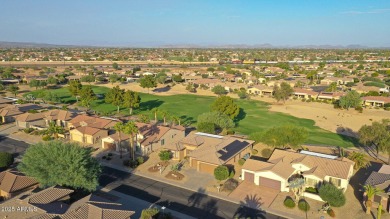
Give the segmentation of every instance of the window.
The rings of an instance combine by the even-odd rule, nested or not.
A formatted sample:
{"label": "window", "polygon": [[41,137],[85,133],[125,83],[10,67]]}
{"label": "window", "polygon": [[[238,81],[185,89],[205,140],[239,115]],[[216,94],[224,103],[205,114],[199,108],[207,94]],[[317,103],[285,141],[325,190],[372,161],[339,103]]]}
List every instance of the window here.
{"label": "window", "polygon": [[306,180],[306,185],[307,187],[311,187],[316,188],[318,185],[318,181],[315,179],[309,178],[305,178]]}
{"label": "window", "polygon": [[165,143],[165,139],[162,139],[161,141],[161,145],[164,145]]}
{"label": "window", "polygon": [[341,185],[341,179],[330,177],[329,178],[329,182],[334,185],[338,187],[342,186]]}

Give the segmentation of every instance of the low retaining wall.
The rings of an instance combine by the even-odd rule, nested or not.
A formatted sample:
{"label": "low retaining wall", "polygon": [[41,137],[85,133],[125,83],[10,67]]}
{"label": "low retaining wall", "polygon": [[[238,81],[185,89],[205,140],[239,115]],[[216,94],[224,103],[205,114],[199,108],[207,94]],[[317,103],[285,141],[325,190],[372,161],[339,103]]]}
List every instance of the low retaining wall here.
{"label": "low retaining wall", "polygon": [[308,198],[323,202],[324,202],[319,195],[314,194],[312,193],[304,192],[303,194],[305,198]]}

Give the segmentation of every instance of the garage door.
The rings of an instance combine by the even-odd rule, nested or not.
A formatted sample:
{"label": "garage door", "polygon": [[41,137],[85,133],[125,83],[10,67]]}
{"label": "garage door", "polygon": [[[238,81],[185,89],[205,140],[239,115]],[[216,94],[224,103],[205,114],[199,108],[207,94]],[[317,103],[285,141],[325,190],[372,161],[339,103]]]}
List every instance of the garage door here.
{"label": "garage door", "polygon": [[246,172],[244,172],[244,180],[249,182],[254,183],[254,173]]}
{"label": "garage door", "polygon": [[214,170],[217,166],[205,163],[199,162],[199,172],[203,172],[211,174],[214,174]]}
{"label": "garage door", "polygon": [[270,178],[259,177],[259,185],[264,186],[275,189],[279,191],[280,191],[281,187],[281,182],[277,180],[269,179]]}

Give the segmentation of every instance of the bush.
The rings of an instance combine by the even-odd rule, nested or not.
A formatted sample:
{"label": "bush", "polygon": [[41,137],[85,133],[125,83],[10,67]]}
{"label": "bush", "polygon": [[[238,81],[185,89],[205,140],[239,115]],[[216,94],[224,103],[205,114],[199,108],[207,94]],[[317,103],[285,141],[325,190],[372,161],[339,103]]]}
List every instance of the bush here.
{"label": "bush", "polygon": [[237,188],[239,184],[238,181],[232,178],[228,179],[223,185],[223,190],[226,191],[232,191]]}
{"label": "bush", "polygon": [[220,180],[218,181],[225,180],[227,179],[229,175],[229,171],[227,167],[222,165],[219,166],[214,169],[214,173],[215,179]]}
{"label": "bush", "polygon": [[0,152],[0,168],[6,168],[10,166],[13,162],[14,160],[12,154],[5,152]]}
{"label": "bush", "polygon": [[327,202],[332,206],[336,207],[340,207],[344,205],[346,200],[344,195],[342,191],[335,186],[329,183],[324,183],[319,189],[319,194],[322,199],[326,202]]}
{"label": "bush", "polygon": [[252,151],[253,156],[254,155],[258,154],[258,150],[254,149]]}
{"label": "bush", "polygon": [[334,213],[333,209],[329,209],[327,212],[330,217],[335,218],[335,211]]}
{"label": "bush", "polygon": [[256,133],[251,133],[249,137],[249,139],[255,141],[255,143],[257,143],[261,142],[263,136],[263,132],[254,132]]}
{"label": "bush", "polygon": [[304,200],[300,200],[298,204],[298,208],[301,210],[306,212],[310,210],[310,205]]}
{"label": "bush", "polygon": [[166,150],[161,151],[159,152],[159,156],[161,161],[167,161],[171,159],[171,155],[170,151]]}
{"label": "bush", "polygon": [[137,159],[136,160],[139,165],[144,163],[144,158],[142,157],[137,157]]}
{"label": "bush", "polygon": [[159,213],[159,209],[155,208],[148,208],[150,209],[146,209],[142,210],[141,217],[139,218],[144,219],[148,219],[153,218],[153,216],[157,215]]}
{"label": "bush", "polygon": [[109,157],[113,155],[112,153],[108,153],[107,156],[109,156]]}
{"label": "bush", "polygon": [[228,178],[230,178],[228,179],[234,178],[235,172],[233,169],[230,173]]}
{"label": "bush", "polygon": [[355,110],[359,112],[360,113],[364,112],[363,111],[363,107],[362,106],[358,106],[354,108],[356,109]]}
{"label": "bush", "polygon": [[287,197],[284,201],[284,205],[288,208],[294,208],[296,204],[295,203],[290,197]]}
{"label": "bush", "polygon": [[203,132],[211,134],[215,134],[215,124],[213,123],[207,122],[204,122],[197,124],[197,129],[199,132]]}
{"label": "bush", "polygon": [[34,129],[32,128],[27,128],[23,130],[25,131],[24,132],[28,134],[34,131]]}
{"label": "bush", "polygon": [[272,150],[268,148],[266,148],[261,151],[262,157],[269,158],[271,155],[272,154]]}
{"label": "bush", "polygon": [[42,138],[43,141],[49,141],[53,139],[52,137],[48,135],[44,135]]}
{"label": "bush", "polygon": [[244,164],[246,160],[243,158],[242,158],[238,160],[238,164],[241,166]]}
{"label": "bush", "polygon": [[305,190],[305,192],[313,193],[314,194],[318,194],[318,190],[315,188],[311,187],[307,187]]}

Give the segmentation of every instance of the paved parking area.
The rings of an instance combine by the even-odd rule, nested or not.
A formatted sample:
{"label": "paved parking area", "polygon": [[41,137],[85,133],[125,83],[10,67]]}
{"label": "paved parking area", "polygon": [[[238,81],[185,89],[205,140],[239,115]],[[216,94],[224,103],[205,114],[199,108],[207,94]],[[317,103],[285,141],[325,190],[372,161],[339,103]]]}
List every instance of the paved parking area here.
{"label": "paved parking area", "polygon": [[266,187],[262,186],[258,186],[253,183],[246,181],[242,181],[239,185],[229,196],[229,198],[242,202],[242,204],[248,205],[252,207],[269,208],[269,207],[275,199],[280,192],[280,191]]}

